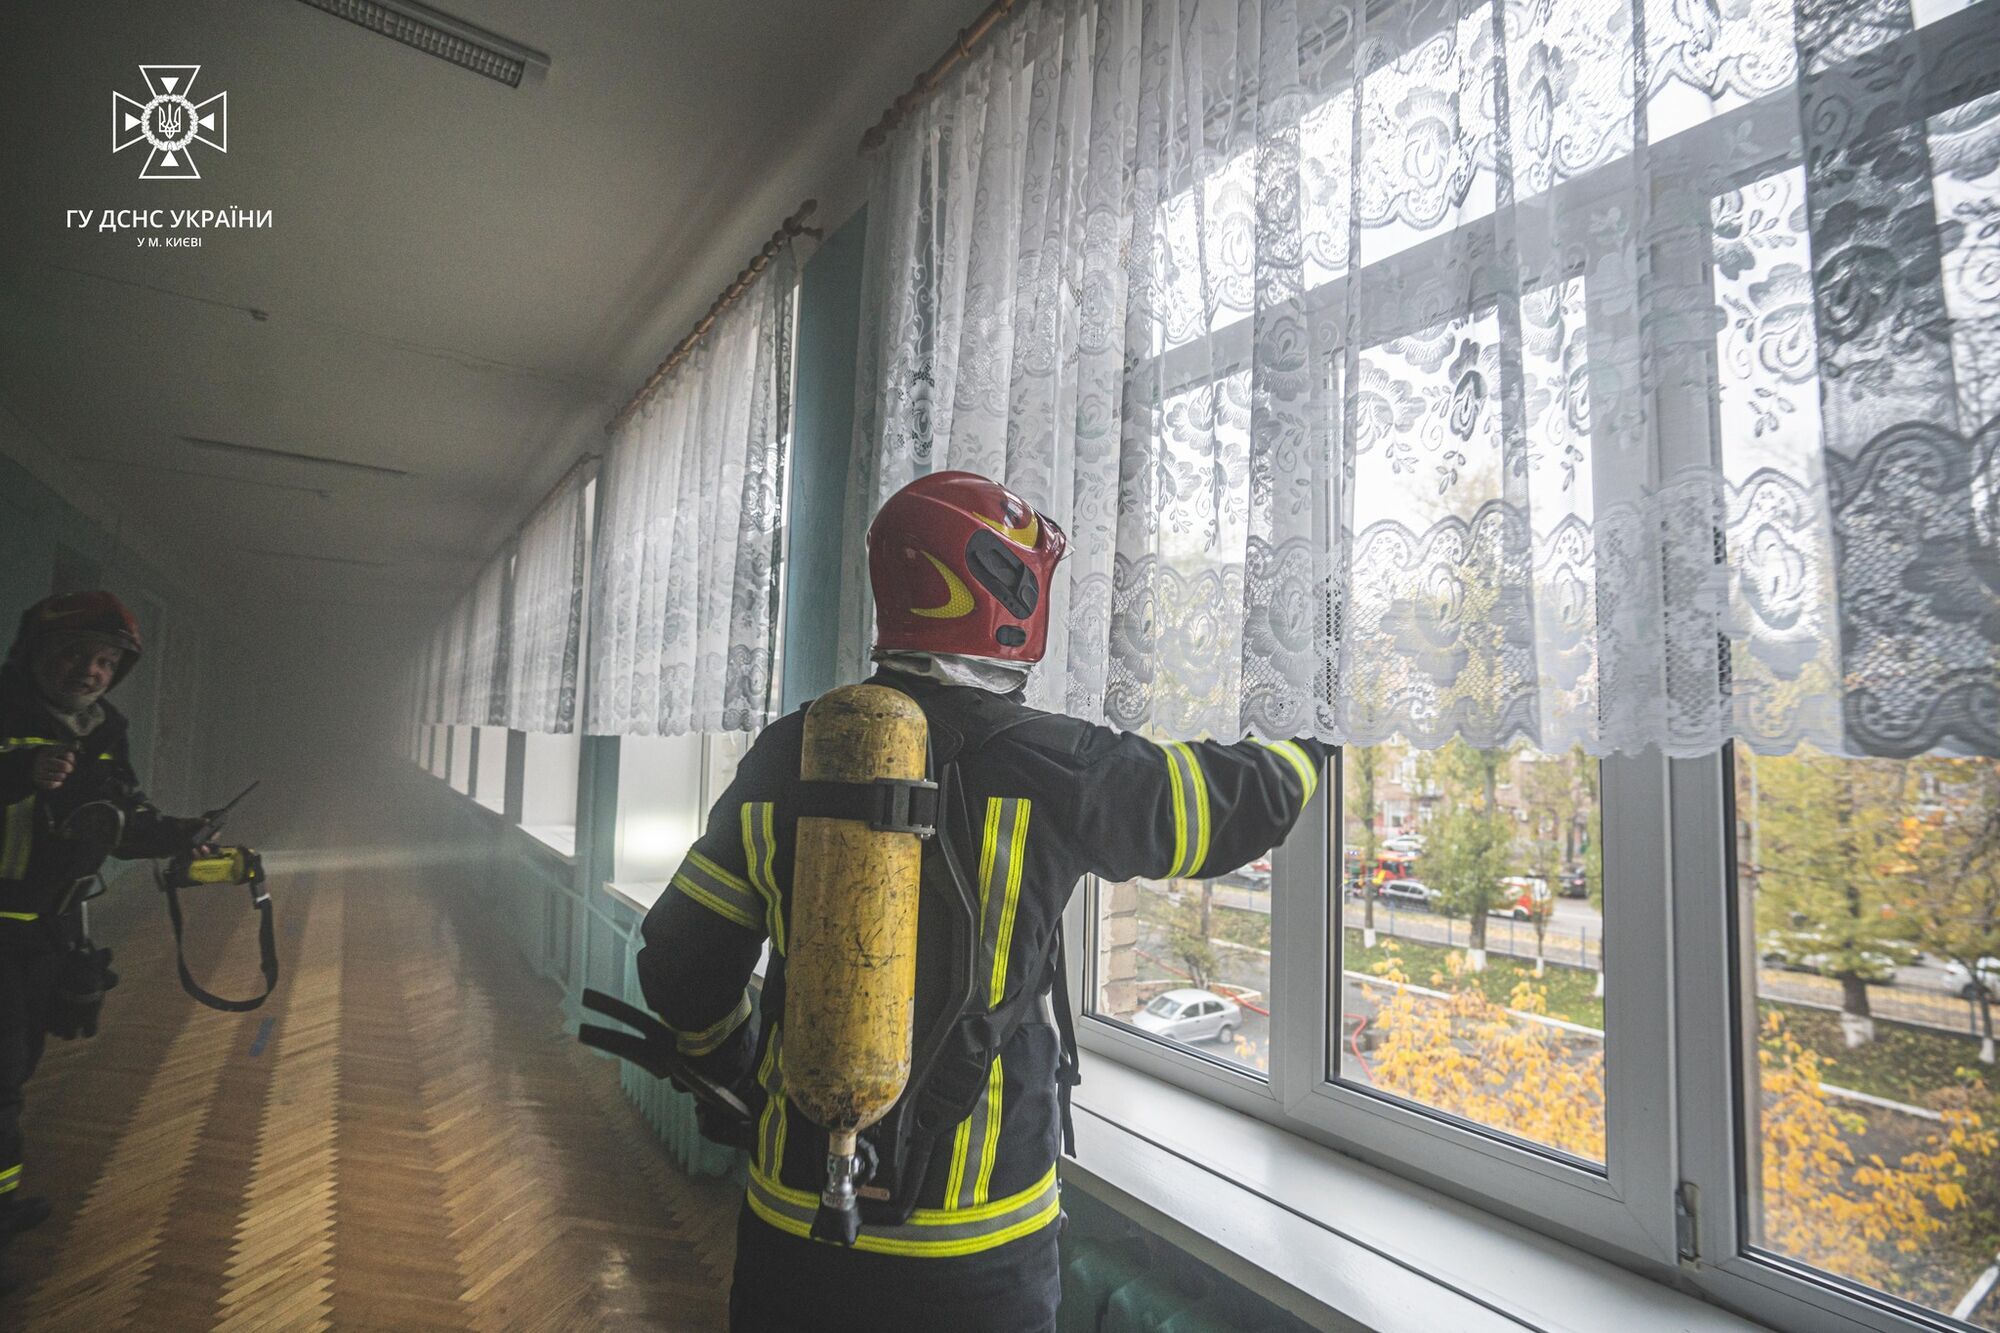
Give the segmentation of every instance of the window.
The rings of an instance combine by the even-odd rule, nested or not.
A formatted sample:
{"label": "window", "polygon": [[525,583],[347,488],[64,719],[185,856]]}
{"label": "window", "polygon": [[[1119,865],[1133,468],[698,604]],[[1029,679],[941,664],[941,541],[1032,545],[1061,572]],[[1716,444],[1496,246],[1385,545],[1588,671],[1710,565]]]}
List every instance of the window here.
{"label": "window", "polygon": [[521,825],[524,831],[563,855],[574,856],[576,848],[578,790],[582,747],[578,734],[525,733]]}
{"label": "window", "polygon": [[495,726],[480,726],[475,729],[477,734],[476,757],[477,766],[472,793],[478,804],[497,813],[505,813],[507,774],[508,734],[507,728]]}
{"label": "window", "polygon": [[[1271,1071],[1271,905],[1269,860],[1261,860],[1227,875],[1210,879],[1138,880],[1095,886],[1097,910],[1093,1011],[1131,1031],[1264,1077]],[[1193,1028],[1180,1020],[1225,1013],[1222,1000],[1236,1005],[1235,1020]]]}
{"label": "window", "polygon": [[1456,743],[1429,753],[1394,744],[1349,748],[1340,756],[1343,808],[1337,815],[1341,859],[1338,972],[1328,985],[1336,1004],[1327,1029],[1335,1044],[1330,1065],[1339,1081],[1443,1113],[1597,1165],[1606,1159],[1603,921],[1597,763],[1579,751],[1554,757],[1525,747],[1480,751]]}
{"label": "window", "polygon": [[469,725],[455,724],[448,728],[450,735],[448,780],[452,788],[462,794],[470,794],[473,770],[472,742],[477,729]]}
{"label": "window", "polygon": [[432,775],[442,779],[449,777],[450,728],[443,724],[427,724],[426,730],[428,739],[428,759],[427,766]]}
{"label": "window", "polygon": [[1993,1078],[1993,1007],[2000,1002],[2000,760],[1963,758],[1845,759],[1805,749],[1783,756],[1758,756],[1739,746],[1733,757],[1734,859],[1745,991],[1739,1048],[1746,1240],[1755,1249],[1941,1312],[1963,1305],[1992,1261],[2000,1224],[1982,1204],[1980,1184],[2000,1176],[2000,1081]]}
{"label": "window", "polygon": [[623,736],[619,742],[618,804],[613,879],[621,883],[641,884],[663,883],[671,877],[702,828],[707,809],[702,804],[705,767],[703,737],[696,735],[668,737]]}
{"label": "window", "polygon": [[[1215,880],[1086,885],[1073,923],[1088,938],[1085,1045],[1656,1275],[1676,1270],[1710,1297],[1778,1327],[1886,1330],[2000,1325],[2000,1078],[1993,1037],[2000,994],[2000,763],[1982,758],[1849,759],[1802,744],[1779,756],[1735,748],[1688,760],[1393,741],[1341,753],[1316,814],[1265,862]],[[1649,277],[1693,315],[1693,348],[1619,334],[1633,312],[1603,237],[1578,235],[1515,292],[1448,293],[1444,318],[1424,307],[1423,264],[1443,246],[1487,245],[1500,212],[1519,230],[1577,220],[1634,146],[1618,113],[1601,125],[1535,123],[1547,106],[1446,97],[1454,116],[1512,118],[1511,136],[1593,154],[1565,179],[1491,153],[1454,166],[1451,207],[1357,232],[1358,250],[1304,255],[1304,306],[1336,318],[1349,338],[1314,375],[1329,404],[1355,400],[1347,375],[1369,386],[1340,430],[1353,462],[1326,503],[1359,531],[1388,515],[1420,533],[1506,502],[1593,518],[1593,461],[1606,456],[1599,389],[1639,363],[1596,358],[1613,338],[1675,360],[1659,377],[1660,475],[1722,459],[1730,487],[1727,541],[1833,542],[1832,521],[1739,523],[1760,471],[1795,475],[1824,438],[1815,322],[1854,314],[1816,303],[1805,167],[1798,143],[1793,5],[1730,6],[1703,41],[1670,48],[1672,5],[1648,2],[1647,144],[1654,178],[1708,207],[1706,220],[1651,250]],[[1158,208],[1154,244],[1181,251],[1191,320],[1149,348],[1161,416],[1204,427],[1161,443],[1161,484],[1201,493],[1251,475],[1248,307],[1205,287],[1195,192],[1254,193],[1254,157],[1241,153]],[[1916,121],[1934,170],[1932,213],[1909,224],[1942,237],[1940,292],[1957,372],[1947,415],[1965,432],[1993,429],[2000,93]],[[1345,172],[1349,124],[1380,135],[1387,107],[1421,102],[1421,60],[1389,55],[1360,91],[1329,89],[1298,125],[1304,150]],[[1839,668],[1836,590],[1810,586],[1794,637],[1731,643],[1733,679],[1765,681],[1780,712],[1789,683]],[[1219,532],[1190,523],[1159,543],[1161,565],[1192,581],[1212,549],[1235,550],[1242,510],[1216,505]],[[1964,583],[1906,591],[1953,604],[1964,618],[1993,615],[1985,547],[1939,558]],[[1975,35],[1974,10],[1945,2],[1913,7],[1927,53]],[[1576,43],[1560,60],[1568,85],[1619,92],[1602,44]],[[1543,709],[1569,708],[1573,662],[1536,660]],[[1510,429],[1556,465],[1524,476],[1503,467]],[[1991,539],[1991,459],[1963,486]],[[1556,614],[1595,612],[1592,588],[1556,584]],[[1534,489],[1564,475],[1575,499],[1542,507]],[[1516,397],[1460,395],[1466,377],[1511,385]],[[1799,735],[1838,735],[1841,718],[1800,717]],[[1234,1003],[1243,1020],[1225,1047],[1210,1028]],[[1426,151],[1413,132],[1408,152],[1374,155],[1413,171]],[[1411,642],[1427,632],[1419,598],[1402,610]],[[1894,32],[1887,26],[1836,57],[1848,61]],[[1447,499],[1433,469],[1445,458],[1458,470]],[[1448,451],[1405,447],[1450,430]],[[1514,51],[1516,6],[1498,21]],[[1572,18],[1588,6],[1520,9]],[[1807,577],[1818,561],[1769,564]],[[1445,604],[1467,587],[1424,589]]]}

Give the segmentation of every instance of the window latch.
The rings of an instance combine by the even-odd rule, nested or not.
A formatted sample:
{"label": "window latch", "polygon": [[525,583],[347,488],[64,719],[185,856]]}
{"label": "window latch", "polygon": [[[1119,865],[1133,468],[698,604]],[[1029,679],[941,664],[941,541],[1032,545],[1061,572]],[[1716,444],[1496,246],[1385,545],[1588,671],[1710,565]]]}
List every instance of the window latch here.
{"label": "window latch", "polygon": [[1698,1188],[1693,1182],[1681,1181],[1676,1189],[1674,1197],[1677,1257],[1683,1265],[1697,1265],[1700,1259],[1698,1228]]}

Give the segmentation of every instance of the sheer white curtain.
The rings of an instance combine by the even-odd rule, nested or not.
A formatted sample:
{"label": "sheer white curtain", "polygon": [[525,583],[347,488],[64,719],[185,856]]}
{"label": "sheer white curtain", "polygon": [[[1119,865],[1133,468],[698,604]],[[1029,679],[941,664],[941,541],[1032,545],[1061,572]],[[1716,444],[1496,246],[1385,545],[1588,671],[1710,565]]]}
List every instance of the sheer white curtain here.
{"label": "sheer white curtain", "polygon": [[511,582],[509,656],[504,725],[521,731],[566,734],[574,730],[588,541],[584,496],[594,469],[574,469],[524,525],[518,541]]}
{"label": "sheer white curtain", "polygon": [[472,706],[467,685],[469,672],[471,595],[468,590],[457,602],[443,624],[439,657],[439,721],[453,725],[466,723]]}
{"label": "sheer white curtain", "polygon": [[506,596],[511,549],[504,548],[482,568],[467,602],[466,646],[456,722],[472,725],[494,725],[504,722],[508,643]]}
{"label": "sheer white curtain", "polygon": [[620,430],[603,462],[597,502],[603,511],[593,563],[592,621],[586,730],[593,734],[665,735],[758,729],[772,718],[782,534],[782,476],[789,416],[793,265],[788,246]]}
{"label": "sheer white curtain", "polygon": [[921,471],[958,466],[1002,478],[1065,524],[1074,545],[1042,697],[1081,714],[1184,733],[1313,733],[1333,741],[1530,741],[1545,750],[1708,752],[1734,736],[1769,752],[1808,742],[1845,753],[2000,752],[2000,501],[1992,457],[2000,434],[2000,35],[1991,7],[1898,0],[1418,0],[1032,0],[897,130],[874,163],[843,622],[849,668],[864,659],[870,617],[858,536],[879,500]]}

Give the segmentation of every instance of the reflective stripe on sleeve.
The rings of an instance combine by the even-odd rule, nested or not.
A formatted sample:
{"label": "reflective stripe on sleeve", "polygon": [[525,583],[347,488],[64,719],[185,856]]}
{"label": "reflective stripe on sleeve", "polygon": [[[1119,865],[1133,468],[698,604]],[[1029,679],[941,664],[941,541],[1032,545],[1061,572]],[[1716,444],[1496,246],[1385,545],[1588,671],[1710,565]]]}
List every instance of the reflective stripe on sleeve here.
{"label": "reflective stripe on sleeve", "polygon": [[677,1050],[683,1055],[700,1056],[712,1053],[724,1044],[749,1018],[751,1011],[750,997],[747,990],[729,1013],[716,1023],[699,1031],[687,1031],[666,1024],[675,1037]]}
{"label": "reflective stripe on sleeve", "polygon": [[697,853],[689,853],[673,877],[672,886],[691,899],[737,925],[755,931],[763,929],[764,905],[759,895],[744,881]]}
{"label": "reflective stripe on sleeve", "polygon": [[763,900],[765,928],[777,953],[786,954],[786,942],[781,897],[775,881],[775,805],[769,802],[745,803],[741,809],[742,835],[750,883]]}
{"label": "reflective stripe on sleeve", "polygon": [[[1054,1222],[1060,1215],[1060,1193],[1053,1164],[1039,1182],[1027,1189],[976,1208],[963,1210],[917,1209],[905,1224],[890,1226],[862,1225],[854,1249],[917,1258],[943,1258],[981,1252],[1026,1236]],[[752,1170],[747,1201],[754,1213],[771,1225],[796,1236],[809,1237],[818,1206],[818,1196],[784,1186],[760,1170]]]}
{"label": "reflective stripe on sleeve", "polygon": [[10,1193],[19,1186],[22,1172],[22,1167],[19,1163],[0,1171],[0,1194]]}
{"label": "reflective stripe on sleeve", "polygon": [[20,879],[26,876],[32,839],[34,805],[34,797],[30,796],[8,806],[0,823],[0,879]]}
{"label": "reflective stripe on sleeve", "polygon": [[14,738],[0,738],[0,753],[7,753],[15,750],[50,747],[68,744],[69,742],[37,737],[16,737]]}
{"label": "reflective stripe on sleeve", "polygon": [[1256,742],[1273,753],[1285,759],[1297,773],[1303,785],[1306,800],[1310,800],[1316,791],[1318,779],[1318,770],[1301,746],[1292,740],[1270,741],[1261,739]]}
{"label": "reflective stripe on sleeve", "polygon": [[1206,780],[1192,746],[1175,742],[1161,745],[1160,749],[1168,766],[1174,810],[1175,848],[1173,859],[1163,878],[1190,877],[1207,858],[1209,839],[1209,806]]}

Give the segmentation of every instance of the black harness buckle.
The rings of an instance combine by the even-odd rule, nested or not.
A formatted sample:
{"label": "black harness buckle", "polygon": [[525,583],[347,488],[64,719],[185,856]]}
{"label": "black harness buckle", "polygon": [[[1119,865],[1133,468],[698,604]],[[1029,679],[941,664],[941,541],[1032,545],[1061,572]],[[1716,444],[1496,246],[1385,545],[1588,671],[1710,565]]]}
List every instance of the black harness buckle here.
{"label": "black harness buckle", "polygon": [[869,782],[809,781],[799,783],[799,816],[852,820],[865,823],[873,830],[911,834],[926,840],[935,836],[939,807],[939,794],[936,782],[920,779],[878,778]]}

